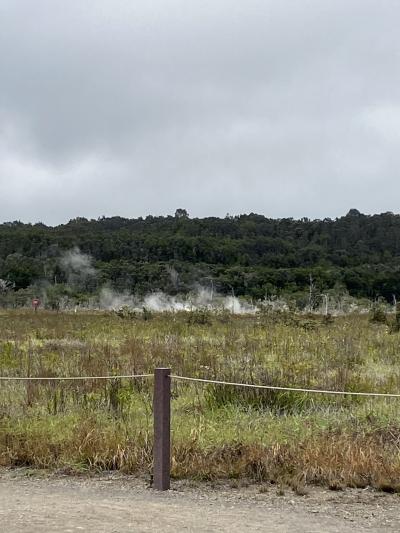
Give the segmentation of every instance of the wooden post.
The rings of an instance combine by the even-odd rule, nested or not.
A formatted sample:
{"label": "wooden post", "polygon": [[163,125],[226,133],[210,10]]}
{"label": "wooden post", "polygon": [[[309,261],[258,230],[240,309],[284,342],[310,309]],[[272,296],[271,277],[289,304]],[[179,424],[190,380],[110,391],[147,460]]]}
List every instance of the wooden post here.
{"label": "wooden post", "polygon": [[153,474],[153,483],[154,489],[163,491],[170,489],[170,422],[171,410],[170,406],[171,392],[171,386],[170,369],[166,368],[156,368],[154,374],[154,393],[153,402],[154,424],[154,435],[153,458],[154,465]]}

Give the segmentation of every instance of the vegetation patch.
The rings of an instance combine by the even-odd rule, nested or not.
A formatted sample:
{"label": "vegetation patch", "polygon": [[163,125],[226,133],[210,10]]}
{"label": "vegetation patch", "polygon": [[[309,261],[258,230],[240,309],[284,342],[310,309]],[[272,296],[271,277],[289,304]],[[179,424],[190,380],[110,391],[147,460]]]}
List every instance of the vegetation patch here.
{"label": "vegetation patch", "polygon": [[[235,382],[319,389],[391,393],[400,392],[399,333],[382,322],[371,322],[369,315],[339,316],[332,320],[289,313],[262,312],[254,315],[213,314],[209,312],[152,313],[150,321],[139,315],[119,316],[112,312],[64,313],[20,310],[0,312],[0,372],[2,376],[57,376],[124,375],[150,373],[158,366],[170,366],[174,374]],[[307,393],[244,389],[239,387],[172,381],[172,475],[177,478],[230,479],[250,478],[263,483],[277,483],[303,493],[307,484],[322,484],[336,491],[348,486],[372,486],[384,491],[398,492],[400,473],[400,407],[397,399],[318,395]],[[152,466],[152,380],[115,379],[107,380],[31,382],[5,381],[0,382],[0,464],[6,466],[25,466],[74,472],[108,470],[150,474]],[[313,327],[304,327],[304,321],[312,323]]]}

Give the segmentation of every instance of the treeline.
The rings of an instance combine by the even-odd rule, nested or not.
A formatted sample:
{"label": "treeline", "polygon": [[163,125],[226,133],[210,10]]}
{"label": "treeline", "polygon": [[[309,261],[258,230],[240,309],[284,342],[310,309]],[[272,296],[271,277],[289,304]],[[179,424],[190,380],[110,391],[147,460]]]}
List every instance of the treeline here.
{"label": "treeline", "polygon": [[255,214],[221,218],[191,219],[184,209],[178,209],[174,216],[131,219],[116,217],[93,220],[78,218],[58,227],[48,227],[43,224],[26,224],[19,222],[8,222],[0,225],[0,279],[8,281],[16,291],[44,282],[50,285],[68,285],[71,273],[63,264],[63,254],[75,248],[92,258],[93,271],[78,282],[77,271],[74,279],[83,293],[93,293],[106,284],[117,290],[141,294],[156,290],[160,290],[173,294],[190,292],[198,284],[210,287],[222,293],[261,299],[267,295],[306,294],[310,289],[321,292],[335,289],[349,292],[351,296],[373,298],[380,296],[388,300],[400,294],[400,216],[389,213],[367,216],[354,209],[342,218],[318,220],[271,219]]}

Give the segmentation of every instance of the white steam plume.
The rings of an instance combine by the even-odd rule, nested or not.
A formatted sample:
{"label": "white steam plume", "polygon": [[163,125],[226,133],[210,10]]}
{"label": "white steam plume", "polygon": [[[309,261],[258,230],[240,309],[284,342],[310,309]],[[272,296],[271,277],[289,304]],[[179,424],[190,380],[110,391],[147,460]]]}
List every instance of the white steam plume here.
{"label": "white steam plume", "polygon": [[135,308],[137,304],[136,304],[134,299],[132,295],[127,292],[117,292],[108,287],[103,287],[100,292],[99,301],[99,305],[101,309],[111,310],[115,310],[119,309],[123,307]]}
{"label": "white steam plume", "polygon": [[96,271],[92,265],[92,257],[88,255],[81,252],[77,246],[72,249],[64,253],[60,260],[60,264],[61,266],[68,276],[74,276],[87,277],[96,275]]}

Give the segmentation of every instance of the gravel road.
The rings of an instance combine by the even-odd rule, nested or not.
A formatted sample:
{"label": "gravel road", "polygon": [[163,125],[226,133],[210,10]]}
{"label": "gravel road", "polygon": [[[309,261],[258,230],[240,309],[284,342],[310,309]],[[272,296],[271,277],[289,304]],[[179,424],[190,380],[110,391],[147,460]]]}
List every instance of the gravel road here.
{"label": "gravel road", "polygon": [[105,532],[109,533],[169,531],[210,532],[228,531],[232,533],[247,531],[313,533],[396,532],[400,531],[399,496],[380,493],[369,490],[349,490],[338,492],[312,488],[306,496],[295,495],[290,489],[280,496],[276,487],[261,488],[259,484],[235,488],[221,484],[195,484],[175,482],[172,490],[165,493],[158,493],[148,488],[145,481],[132,477],[109,474],[87,478],[51,475],[45,476],[24,470],[2,470],[0,474],[0,518],[1,530],[8,533],[25,532]]}

